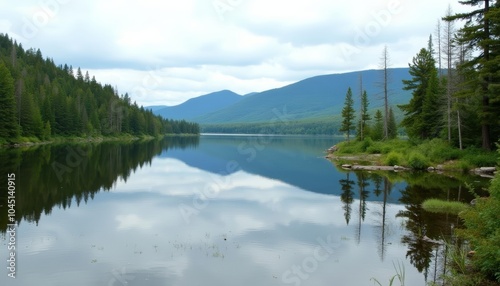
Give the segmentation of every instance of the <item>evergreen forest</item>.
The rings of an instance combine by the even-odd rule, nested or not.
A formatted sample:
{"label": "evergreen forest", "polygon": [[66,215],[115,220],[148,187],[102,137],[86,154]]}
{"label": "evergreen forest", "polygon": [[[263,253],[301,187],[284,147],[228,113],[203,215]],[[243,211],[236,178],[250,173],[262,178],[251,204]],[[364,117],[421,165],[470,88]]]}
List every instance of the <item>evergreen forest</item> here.
{"label": "evergreen forest", "polygon": [[74,69],[66,64],[57,66],[51,58],[44,58],[40,50],[25,49],[6,35],[0,33],[0,143],[5,144],[26,141],[46,141],[53,137],[66,137],[70,136],[81,137],[120,136],[126,134],[134,136],[158,136],[168,134],[199,134],[199,124],[188,122],[184,120],[169,120],[153,114],[151,110],[146,109],[131,100],[128,94],[119,95],[117,89],[108,84],[101,84],[87,73],[83,74],[80,68]]}

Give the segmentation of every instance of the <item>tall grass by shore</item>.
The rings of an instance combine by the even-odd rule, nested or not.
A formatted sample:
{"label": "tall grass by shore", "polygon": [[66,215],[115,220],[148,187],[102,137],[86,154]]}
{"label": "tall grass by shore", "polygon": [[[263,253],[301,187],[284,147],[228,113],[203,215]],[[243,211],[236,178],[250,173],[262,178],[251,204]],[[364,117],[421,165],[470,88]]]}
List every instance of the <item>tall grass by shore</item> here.
{"label": "tall grass by shore", "polygon": [[454,201],[445,201],[437,199],[426,199],[422,204],[422,208],[427,211],[429,212],[438,213],[446,213],[458,215],[461,212],[465,210],[469,207],[468,205],[462,202]]}

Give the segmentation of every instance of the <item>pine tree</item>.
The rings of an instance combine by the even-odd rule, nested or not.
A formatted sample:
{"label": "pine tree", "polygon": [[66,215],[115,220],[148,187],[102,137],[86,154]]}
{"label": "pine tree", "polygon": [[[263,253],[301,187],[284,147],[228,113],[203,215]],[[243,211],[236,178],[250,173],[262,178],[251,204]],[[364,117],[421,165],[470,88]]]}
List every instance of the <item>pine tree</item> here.
{"label": "pine tree", "polygon": [[354,103],[352,95],[352,91],[350,87],[349,87],[345,98],[344,107],[342,110],[342,117],[343,119],[341,127],[339,130],[341,132],[346,132],[347,134],[347,140],[349,143],[350,139],[350,134],[355,128],[354,119],[355,121],[355,111],[353,107]]}
{"label": "pine tree", "polygon": [[354,200],[354,193],[352,190],[355,183],[352,179],[351,181],[349,177],[350,172],[347,172],[346,177],[346,179],[343,179],[339,180],[339,182],[341,186],[342,192],[340,196],[341,200],[344,204],[343,208],[344,210],[344,214],[347,226],[349,224],[351,216],[352,206],[351,206]]}
{"label": "pine tree", "polygon": [[364,90],[361,97],[360,116],[361,118],[359,119],[358,126],[357,134],[359,139],[363,140],[369,132],[369,127],[367,122],[372,118],[368,112],[369,103],[367,94],[366,90]]}
{"label": "pine tree", "polygon": [[20,118],[22,133],[23,136],[34,136],[41,137],[42,133],[43,125],[42,118],[40,114],[40,110],[35,104],[32,93],[24,93],[21,100],[21,109]]}
{"label": "pine tree", "polygon": [[435,64],[435,60],[432,54],[432,40],[430,37],[427,49],[422,48],[409,66],[409,72],[412,77],[410,80],[403,80],[404,90],[412,90],[412,98],[408,104],[398,106],[405,112],[405,117],[401,123],[406,129],[407,134],[412,138],[416,138],[425,139],[435,137],[439,133],[437,129],[441,126],[438,118],[440,117],[438,100],[440,95],[439,81]]}
{"label": "pine tree", "polygon": [[14,99],[14,80],[11,75],[9,71],[2,60],[0,60],[0,137],[8,140],[13,139],[19,136],[19,131],[15,113],[16,105]]}
{"label": "pine tree", "polygon": [[481,122],[481,134],[482,148],[490,150],[493,142],[492,138],[497,138],[500,134],[500,129],[498,126],[500,122],[500,39],[500,6],[498,1],[484,0],[466,0],[459,3],[471,6],[474,10],[468,13],[461,13],[442,18],[447,21],[464,20],[465,24],[460,30],[458,34],[460,43],[473,52],[474,56],[463,65],[473,67],[478,71],[475,84],[479,88],[479,92],[471,92],[469,97],[480,97],[480,107],[478,111]]}
{"label": "pine tree", "polygon": [[382,110],[377,110],[374,117],[375,121],[375,123],[371,132],[371,135],[372,139],[378,141],[383,139],[384,135],[384,130],[383,115],[381,111]]}
{"label": "pine tree", "polygon": [[397,137],[397,125],[392,107],[390,107],[389,111],[388,130],[389,133],[388,134],[389,139],[393,139]]}

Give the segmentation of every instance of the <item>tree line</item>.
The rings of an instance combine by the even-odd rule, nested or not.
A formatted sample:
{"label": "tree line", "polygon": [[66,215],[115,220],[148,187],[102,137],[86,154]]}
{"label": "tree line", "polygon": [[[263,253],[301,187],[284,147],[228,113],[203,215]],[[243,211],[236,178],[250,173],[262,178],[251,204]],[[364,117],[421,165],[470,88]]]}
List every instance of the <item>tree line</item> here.
{"label": "tree line", "polygon": [[[150,140],[146,142],[136,141],[116,142],[104,142],[100,144],[70,145],[48,144],[26,150],[15,148],[4,149],[0,150],[0,182],[2,186],[7,186],[7,174],[15,170],[24,178],[28,178],[16,186],[16,223],[20,223],[24,220],[31,223],[38,223],[43,214],[48,215],[56,207],[65,209],[71,207],[72,203],[78,205],[94,198],[99,192],[112,190],[118,180],[127,181],[134,172],[143,165],[151,164],[153,158],[168,150],[192,148],[199,145],[199,136],[173,136],[160,139]],[[0,208],[0,235],[4,235],[7,228],[8,221],[7,208]],[[7,206],[8,198],[7,192],[0,192],[0,205]],[[84,154],[75,161],[74,153],[80,155]],[[67,162],[71,156],[71,165]]]}
{"label": "tree line", "polygon": [[56,66],[53,60],[49,58],[44,59],[40,50],[26,49],[6,35],[0,33],[0,139],[5,142],[16,142],[20,137],[37,138],[44,141],[54,136],[110,136],[124,134],[130,134],[135,136],[146,135],[156,136],[164,134],[178,134],[182,133],[199,134],[199,124],[184,121],[164,119],[132,101],[129,94],[119,95],[117,90],[110,85],[98,83],[95,78],[90,76],[87,71],[84,75],[79,67],[75,72],[72,66],[63,65]]}
{"label": "tree line", "polygon": [[[412,78],[403,82],[406,89],[412,91],[413,98],[408,104],[399,106],[405,113],[405,118],[402,123],[410,137],[421,140],[439,137],[445,139],[451,144],[461,149],[471,146],[478,146],[490,151],[500,136],[500,5],[499,1],[483,0],[460,1],[461,4],[471,6],[471,12],[454,14],[450,7],[444,17],[438,21],[436,41],[430,36],[426,47],[420,50],[409,65]],[[465,24],[457,30],[455,25],[460,19]]]}
{"label": "tree line", "polygon": [[[352,134],[356,133],[356,139],[361,141],[368,137],[374,140],[395,139],[398,134],[398,129],[392,106],[387,106],[386,112],[379,109],[375,110],[374,119],[372,123],[372,117],[369,113],[369,102],[366,90],[360,89],[360,103],[359,116],[356,115],[356,111],[354,107],[354,101],[351,87],[349,87],[346,94],[344,105],[341,113],[342,117],[341,125],[339,131],[345,133],[349,142]],[[387,112],[387,116],[383,115]]]}
{"label": "tree line", "polygon": [[[468,0],[459,3],[471,6],[472,12],[454,14],[450,7],[438,24],[436,41],[431,34],[426,47],[419,51],[409,64],[410,79],[403,81],[404,89],[412,92],[412,98],[407,104],[397,105],[405,115],[400,124],[410,139],[418,141],[436,138],[445,139],[452,145],[462,149],[468,147],[480,147],[490,151],[500,136],[500,2],[489,0]],[[382,115],[383,133],[380,137],[380,123],[369,126],[371,118],[366,112],[367,101],[361,97],[360,115],[357,116],[353,106],[352,91],[348,90],[342,112],[342,125],[339,131],[345,132],[348,138],[356,131],[358,139],[369,136],[385,139],[391,138],[395,135],[388,102],[387,81],[387,48],[385,48],[382,58],[384,104],[385,112],[377,111],[375,118],[376,122]],[[455,25],[460,19],[465,24],[457,30]]]}

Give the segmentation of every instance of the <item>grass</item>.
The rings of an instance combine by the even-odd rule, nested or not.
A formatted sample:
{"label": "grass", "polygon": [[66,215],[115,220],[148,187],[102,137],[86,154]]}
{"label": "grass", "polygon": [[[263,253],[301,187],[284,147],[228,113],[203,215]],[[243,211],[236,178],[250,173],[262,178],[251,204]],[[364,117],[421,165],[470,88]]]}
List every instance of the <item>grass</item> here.
{"label": "grass", "polygon": [[[49,144],[74,143],[104,142],[105,141],[124,141],[124,142],[140,140],[150,140],[156,138],[152,136],[148,135],[139,135],[137,136],[124,133],[124,134],[109,136],[90,136],[86,137],[72,136],[53,136],[46,141],[42,141],[35,137],[20,137],[14,140],[9,141],[9,142],[1,138],[0,139],[0,148],[12,146],[14,144],[30,146],[30,145]],[[163,135],[162,135],[157,138],[164,137]]]}
{"label": "grass", "polygon": [[445,213],[454,214],[458,215],[461,212],[465,210],[469,207],[467,204],[461,202],[455,201],[445,201],[437,199],[426,199],[422,204],[422,208],[425,210],[429,212],[438,213]]}
{"label": "grass", "polygon": [[395,151],[391,151],[386,157],[384,161],[384,164],[390,166],[398,165],[402,164],[402,163],[404,159],[402,155],[402,154],[399,153]]}
{"label": "grass", "polygon": [[369,138],[360,141],[342,142],[337,144],[338,150],[335,155],[341,156],[355,155],[358,157],[373,154],[380,154],[376,161],[371,163],[378,165],[400,165],[412,168],[418,170],[424,170],[431,166],[442,165],[443,170],[466,172],[476,167],[496,166],[498,157],[497,153],[476,148],[469,148],[461,150],[450,145],[447,141],[437,138],[416,143],[410,140],[394,139],[383,141],[374,141]]}
{"label": "grass", "polygon": [[[398,260],[397,266],[395,265],[393,261],[393,266],[396,272],[396,274],[389,279],[389,284],[387,285],[391,286],[394,285],[395,279],[397,278],[401,286],[404,286],[406,277],[405,276],[405,268],[403,263],[399,261]],[[370,280],[380,286],[383,286],[383,284],[379,282],[376,278],[371,278]]]}

